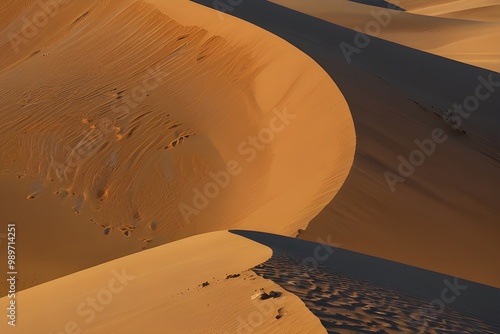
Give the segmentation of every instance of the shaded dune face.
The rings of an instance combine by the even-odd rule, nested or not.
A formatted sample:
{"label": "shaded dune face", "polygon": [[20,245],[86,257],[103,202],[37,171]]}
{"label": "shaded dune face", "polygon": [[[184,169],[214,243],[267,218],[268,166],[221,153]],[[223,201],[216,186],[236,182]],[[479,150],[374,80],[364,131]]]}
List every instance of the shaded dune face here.
{"label": "shaded dune face", "polygon": [[370,256],[323,244],[253,231],[229,231],[272,248],[272,258],[252,269],[257,274],[276,283],[286,290],[301,298],[311,312],[318,317],[329,333],[498,333],[500,328],[498,314],[500,290],[496,288],[455,277]]}
{"label": "shaded dune face", "polygon": [[[22,174],[38,179],[41,187],[79,213],[85,210],[96,213],[96,222],[102,225],[105,235],[117,231],[146,240],[165,242],[198,233],[227,228],[250,228],[291,235],[304,226],[330,201],[345,179],[352,163],[355,141],[353,124],[346,102],[333,82],[312,60],[276,37],[248,25],[253,37],[238,37],[236,25],[221,22],[214,23],[217,33],[204,28],[183,23],[165,14],[154,5],[138,1],[90,1],[64,4],[29,39],[22,32],[25,17],[29,22],[40,10],[38,3],[4,5],[0,74],[0,99],[2,170],[19,168]],[[12,31],[24,40],[13,40]],[[26,196],[36,201],[37,192]]]}
{"label": "shaded dune face", "polygon": [[[493,318],[488,322],[452,309],[445,309],[441,312],[432,311],[434,307],[432,303],[426,300],[407,296],[392,290],[336,273],[335,269],[319,267],[312,270],[299,261],[290,256],[276,256],[253,269],[258,274],[267,279],[271,279],[285,289],[301,298],[309,309],[318,317],[329,333],[357,333],[378,331],[388,333],[420,333],[438,331],[456,333],[466,331],[472,333],[477,332],[494,334],[498,329],[496,322]],[[331,282],[335,282],[335,287],[331,286]]]}
{"label": "shaded dune face", "polygon": [[[301,0],[272,0],[277,4],[358,32],[450,59],[493,71],[500,72],[498,61],[500,53],[500,45],[492,42],[500,37],[498,18],[492,19],[498,9],[481,7],[481,2],[474,2],[468,1],[461,4],[451,0],[446,6],[442,6],[433,1],[426,3],[412,0],[408,2],[395,1],[391,2],[363,0],[356,1],[342,0],[334,0],[326,2],[318,0],[307,1]],[[352,58],[344,47],[345,57]],[[457,12],[452,12],[452,8],[456,8]],[[344,43],[351,43],[348,39]],[[489,4],[488,0],[482,3]]]}

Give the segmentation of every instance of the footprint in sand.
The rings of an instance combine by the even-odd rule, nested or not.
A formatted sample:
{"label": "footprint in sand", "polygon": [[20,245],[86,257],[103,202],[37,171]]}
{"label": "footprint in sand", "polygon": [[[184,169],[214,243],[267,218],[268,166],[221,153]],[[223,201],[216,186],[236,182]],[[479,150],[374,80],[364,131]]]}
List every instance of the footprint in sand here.
{"label": "footprint in sand", "polygon": [[155,231],[157,229],[158,223],[156,221],[152,221],[149,226],[149,228],[153,231]]}
{"label": "footprint in sand", "polygon": [[103,232],[104,232],[105,235],[109,235],[111,231],[111,227],[107,226],[108,227],[105,227]]}
{"label": "footprint in sand", "polygon": [[80,211],[83,205],[84,200],[84,196],[82,195],[78,195],[75,200],[75,202],[72,208],[72,210],[76,213],[80,213]]}
{"label": "footprint in sand", "polygon": [[121,231],[127,238],[132,232],[132,231],[136,229],[136,227],[134,226],[129,225],[122,227],[118,230]]}
{"label": "footprint in sand", "polygon": [[43,189],[42,185],[40,181],[36,181],[32,186],[32,193],[26,197],[29,199],[29,200],[37,198],[43,191]]}
{"label": "footprint in sand", "polygon": [[282,307],[278,309],[278,316],[277,314],[275,318],[279,320],[281,318],[286,314],[286,310],[285,312],[284,307]]}
{"label": "footprint in sand", "polygon": [[56,195],[58,199],[62,200],[62,199],[66,198],[69,194],[70,193],[66,190],[58,190],[54,192],[54,195]]}

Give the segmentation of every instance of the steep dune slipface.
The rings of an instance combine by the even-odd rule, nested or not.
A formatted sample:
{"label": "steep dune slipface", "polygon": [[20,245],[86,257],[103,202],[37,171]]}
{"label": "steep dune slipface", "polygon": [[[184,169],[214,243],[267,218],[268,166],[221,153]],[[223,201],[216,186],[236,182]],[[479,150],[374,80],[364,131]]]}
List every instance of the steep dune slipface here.
{"label": "steep dune slipface", "polygon": [[[255,267],[253,271],[267,279],[271,279],[285,289],[301,298],[307,306],[320,320],[329,333],[386,333],[391,334],[414,333],[499,333],[500,323],[498,318],[499,310],[500,289],[445,275],[313,242],[252,231],[230,231],[270,247],[273,251],[273,256],[264,263]],[[435,304],[446,305],[438,310]]]}
{"label": "steep dune slipface", "polygon": [[[191,235],[226,228],[246,228],[292,235],[305,226],[332,198],[344,181],[352,163],[355,144],[354,128],[347,104],[334,83],[316,63],[293,47],[271,34],[249,24],[186,1],[124,1],[72,1],[51,9],[41,7],[38,1],[3,4],[0,57],[0,96],[2,100],[0,132],[1,171],[10,175],[15,171],[22,180],[29,180],[26,197],[33,201],[51,196],[65,204],[60,210],[74,210],[74,220],[54,222],[58,213],[48,210],[39,216],[17,222],[28,231],[31,224],[44,224],[47,231],[59,230],[58,224],[81,222],[102,227],[102,236],[119,233],[153,244],[159,244]],[[96,264],[114,247],[92,249],[90,243],[82,249],[65,251],[67,258],[80,259],[82,253]],[[56,233],[46,233],[46,245],[59,238]],[[54,259],[61,249],[47,250],[46,257]],[[71,235],[66,242],[70,243],[83,235]]]}
{"label": "steep dune slipface", "polygon": [[478,0],[474,1],[462,0],[388,0],[387,2],[403,7],[406,11],[422,15],[449,17],[454,17],[464,19],[480,21],[499,21],[500,17],[497,15],[500,4],[500,0]]}
{"label": "steep dune slipface", "polygon": [[[500,24],[493,13],[498,12],[499,1],[461,2],[454,1],[437,6],[434,2],[400,1],[391,1],[394,4],[409,11],[394,10],[389,0],[385,9],[347,0],[322,1],[318,0],[307,1],[301,0],[272,0],[272,2],[353,30],[413,48],[465,63],[499,72],[500,46]],[[355,46],[362,49],[370,43],[369,38],[360,36]],[[354,52],[352,48],[346,50],[347,55],[351,52],[355,55],[359,53],[359,49]]]}
{"label": "steep dune slipface", "polygon": [[[300,238],[313,241],[330,239],[329,243],[338,244],[343,248],[499,287],[500,269],[497,258],[500,248],[495,238],[500,233],[498,195],[500,184],[499,163],[499,115],[500,95],[497,87],[460,125],[460,131],[455,130],[443,114],[475,98],[477,89],[484,90],[486,81],[500,82],[500,76],[483,69],[375,38],[359,53],[353,55],[349,65],[339,46],[342,42],[354,45],[357,32],[329,23],[270,2],[263,1],[245,1],[231,13],[262,27],[289,41],[315,59],[335,80],[348,102],[356,125],[357,143],[355,162],[346,182],[330,204],[312,220]],[[446,142],[437,143],[432,138],[434,131],[445,131]],[[407,160],[419,153],[425,155],[425,162],[411,163]],[[395,184],[390,182],[389,173],[403,177]],[[423,141],[430,143],[431,150],[420,151]],[[211,1],[198,1],[210,7]],[[375,11],[385,9],[372,7]]]}

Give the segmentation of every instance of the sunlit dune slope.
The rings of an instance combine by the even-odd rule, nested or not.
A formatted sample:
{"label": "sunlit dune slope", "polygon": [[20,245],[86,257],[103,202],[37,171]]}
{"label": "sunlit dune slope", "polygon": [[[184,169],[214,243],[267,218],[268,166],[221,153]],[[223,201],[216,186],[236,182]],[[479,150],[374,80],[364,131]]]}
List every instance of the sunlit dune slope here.
{"label": "sunlit dune slope", "polygon": [[[75,221],[102,226],[102,234],[122,233],[126,236],[159,244],[198,233],[227,228],[248,228],[292,235],[302,228],[331,200],[342,184],[352,164],[355,142],[353,123],[346,102],[331,78],[311,59],[279,38],[247,23],[187,1],[69,1],[53,11],[43,26],[37,26],[32,36],[22,28],[41,12],[40,4],[33,0],[2,5],[0,64],[0,118],[1,171],[20,174],[20,187],[25,187],[27,200],[37,201],[42,194],[63,202],[66,210],[73,208]],[[52,212],[48,211],[18,224],[45,224],[46,230],[53,230]]]}
{"label": "sunlit dune slope", "polygon": [[[500,269],[497,256],[500,250],[496,237],[500,232],[498,199],[500,146],[498,105],[500,105],[500,75],[487,70],[377,38],[371,38],[368,45],[352,56],[349,64],[339,47],[341,43],[354,43],[357,32],[307,15],[267,1],[245,1],[231,13],[264,28],[289,41],[315,59],[335,80],[349,104],[356,127],[357,144],[354,165],[343,187],[335,197],[310,223],[299,237],[313,241],[330,236],[331,243],[338,244],[343,248],[467,279],[500,288]],[[455,108],[479,98],[474,95],[487,92],[487,99],[482,95],[479,105],[467,106],[472,111],[461,118],[458,130],[443,115],[458,114]],[[446,141],[439,143],[433,141],[432,133],[444,131]],[[421,153],[425,161],[408,162]],[[387,174],[401,177],[393,184]],[[198,1],[210,7],[210,0]],[[421,151],[423,142],[426,143],[425,153]]]}
{"label": "sunlit dune slope", "polygon": [[[63,332],[102,333],[237,333],[326,333],[319,320],[308,310],[300,299],[272,282],[258,276],[248,269],[268,259],[272,253],[270,248],[240,236],[225,231],[210,233],[189,238],[125,257],[69,275],[21,292],[16,299],[22,314],[15,328],[6,325],[4,320],[0,326],[2,333],[59,333]],[[256,298],[262,288],[267,294],[272,291],[281,292],[281,296],[264,300]],[[7,298],[2,298],[0,304],[4,305]]]}

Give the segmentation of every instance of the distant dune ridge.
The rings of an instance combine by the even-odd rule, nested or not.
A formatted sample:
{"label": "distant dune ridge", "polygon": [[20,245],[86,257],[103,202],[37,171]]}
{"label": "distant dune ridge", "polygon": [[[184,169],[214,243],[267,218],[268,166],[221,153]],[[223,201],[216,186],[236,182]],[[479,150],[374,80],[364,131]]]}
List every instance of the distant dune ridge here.
{"label": "distant dune ridge", "polygon": [[466,20],[492,22],[500,22],[500,2],[497,0],[482,0],[478,1],[456,0],[441,0],[437,1],[431,0],[389,0],[388,3],[397,4],[405,8],[406,11],[418,14],[432,16],[437,16],[462,19]]}
{"label": "distant dune ridge", "polygon": [[[306,1],[302,0],[271,0],[273,2],[287,7],[366,34],[459,61],[495,71],[500,73],[500,43],[494,42],[500,40],[500,0],[471,1],[420,1],[388,1],[385,7],[376,7],[346,0],[323,1],[319,0]],[[406,10],[405,11],[395,10],[391,7],[391,3]]]}

